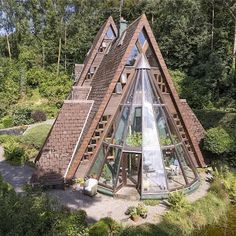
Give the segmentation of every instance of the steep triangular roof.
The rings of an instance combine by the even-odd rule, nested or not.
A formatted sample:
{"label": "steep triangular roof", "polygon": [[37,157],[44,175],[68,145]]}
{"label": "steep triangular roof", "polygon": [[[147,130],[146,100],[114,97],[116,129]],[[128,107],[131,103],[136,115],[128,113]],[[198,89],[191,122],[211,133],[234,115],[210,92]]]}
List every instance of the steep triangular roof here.
{"label": "steep triangular roof", "polygon": [[[159,72],[163,78],[162,84],[168,92],[161,95],[163,100],[170,101],[169,110],[174,110],[173,118],[181,132],[182,137],[188,149],[195,166],[204,166],[205,164],[198,145],[200,141],[195,138],[189,124],[188,116],[184,115],[186,112],[186,106],[182,104],[175,89],[172,81],[149,24],[145,15],[143,15],[129,25],[119,38],[109,41],[109,45],[103,53],[99,53],[100,48],[106,40],[105,36],[111,26],[116,37],[117,30],[111,16],[106,22],[98,33],[90,50],[85,60],[83,68],[77,81],[68,99],[64,104],[45,143],[36,160],[41,172],[41,176],[45,176],[45,182],[48,182],[50,173],[57,173],[67,180],[72,179],[76,173],[82,177],[87,174],[97,154],[99,148],[106,132],[112,121],[116,116],[120,102],[127,91],[134,75],[134,68],[126,66],[127,62],[133,54],[133,50],[143,29],[149,42],[152,56],[158,64]],[[126,85],[122,88],[120,80],[123,75],[124,69],[128,71],[127,75],[129,75]],[[96,69],[93,74],[92,78],[88,79],[87,76],[92,67]],[[122,95],[115,96],[114,91],[123,88]],[[140,65],[146,64],[141,60]],[[107,112],[107,110],[112,109],[112,112]],[[158,88],[158,80],[156,85]]]}
{"label": "steep triangular roof", "polygon": [[[181,114],[183,111],[180,100],[172,81],[156,41],[149,24],[145,15],[142,15],[128,27],[112,46],[108,54],[105,56],[98,69],[91,84],[92,88],[89,97],[90,100],[94,100],[94,105],[92,109],[82,137],[81,142],[73,160],[72,160],[67,173],[66,178],[71,179],[74,175],[88,146],[98,125],[104,111],[111,97],[117,83],[124,69],[126,63],[132,50],[135,45],[141,31],[145,28],[145,31],[158,61],[161,73],[165,80],[167,88],[170,92],[170,96],[176,110],[177,110],[179,122],[181,123],[187,137],[185,138],[190,142],[189,146],[193,153],[192,158],[196,165],[204,166],[205,164],[197,142],[191,133],[187,129],[186,124],[187,122]],[[80,170],[82,176],[88,171],[97,152],[97,148],[95,152],[89,160],[86,160],[86,165]],[[102,143],[98,141],[97,147]],[[126,92],[124,89],[124,95]]]}
{"label": "steep triangular roof", "polygon": [[[85,77],[87,74],[89,70],[97,55],[98,50],[102,43],[108,31],[109,27],[111,27],[115,37],[116,37],[118,33],[117,28],[112,17],[110,16],[103,25],[98,32],[95,37],[91,47],[88,52],[84,61],[84,66],[79,78],[78,81],[76,81],[75,85],[81,85],[84,83]],[[99,64],[96,66],[99,66],[100,62]]]}

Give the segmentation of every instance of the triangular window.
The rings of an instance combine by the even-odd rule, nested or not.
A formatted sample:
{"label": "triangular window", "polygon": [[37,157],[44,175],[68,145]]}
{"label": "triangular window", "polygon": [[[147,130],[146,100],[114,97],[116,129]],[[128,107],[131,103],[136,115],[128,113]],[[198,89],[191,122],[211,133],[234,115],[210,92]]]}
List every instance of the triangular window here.
{"label": "triangular window", "polygon": [[115,34],[111,26],[109,26],[108,30],[105,37],[107,39],[114,39],[115,38]]}

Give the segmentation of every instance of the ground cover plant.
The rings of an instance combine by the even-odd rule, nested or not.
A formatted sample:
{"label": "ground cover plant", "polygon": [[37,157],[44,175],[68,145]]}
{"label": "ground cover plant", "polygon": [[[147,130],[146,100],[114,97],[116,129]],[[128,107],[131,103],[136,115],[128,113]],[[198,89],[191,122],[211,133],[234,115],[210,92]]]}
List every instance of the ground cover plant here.
{"label": "ground cover plant", "polygon": [[22,165],[27,161],[33,159],[31,158],[35,158],[38,152],[42,146],[51,128],[51,125],[44,124],[33,127],[29,130],[26,134],[21,136],[7,135],[0,135],[0,144],[2,144],[4,148],[4,154],[7,161],[14,165]]}
{"label": "ground cover plant", "polygon": [[50,236],[71,236],[86,235],[87,228],[86,217],[86,213],[81,210],[71,212],[66,208],[61,206],[53,199],[49,197],[44,193],[40,191],[33,191],[29,188],[23,195],[16,194],[10,185],[4,182],[0,175],[0,235],[8,236],[12,235],[25,236],[43,236],[41,235]]}

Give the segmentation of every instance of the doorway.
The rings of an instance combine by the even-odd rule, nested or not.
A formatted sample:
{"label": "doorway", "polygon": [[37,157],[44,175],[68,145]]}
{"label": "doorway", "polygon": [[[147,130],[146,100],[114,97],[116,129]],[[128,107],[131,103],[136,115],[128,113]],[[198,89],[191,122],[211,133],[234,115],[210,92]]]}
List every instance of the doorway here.
{"label": "doorway", "polygon": [[137,189],[139,192],[140,186],[140,177],[141,159],[141,154],[135,153],[124,153],[123,156],[123,168],[122,166],[123,174],[123,186],[133,187]]}

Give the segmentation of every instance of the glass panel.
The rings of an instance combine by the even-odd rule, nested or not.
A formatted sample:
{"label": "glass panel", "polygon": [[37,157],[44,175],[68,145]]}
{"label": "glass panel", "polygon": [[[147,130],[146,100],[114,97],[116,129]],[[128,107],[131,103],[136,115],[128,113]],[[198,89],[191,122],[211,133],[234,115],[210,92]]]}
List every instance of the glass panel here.
{"label": "glass panel", "polygon": [[193,171],[187,156],[184,151],[182,145],[178,145],[177,147],[176,145],[176,149],[179,160],[183,168],[184,173],[187,179],[189,184],[193,182],[194,181],[196,177]]}
{"label": "glass panel", "polygon": [[118,173],[118,169],[120,161],[121,151],[122,150],[112,147],[110,147],[107,155],[105,164],[102,170],[101,177],[100,175],[99,183],[101,183],[109,187],[113,187],[112,188],[115,186]]}
{"label": "glass panel", "polygon": [[127,61],[126,66],[133,66],[134,65],[136,60],[139,53],[139,51],[136,45],[135,45],[132,50]]}
{"label": "glass panel", "polygon": [[114,31],[113,30],[111,26],[109,26],[109,28],[106,34],[106,37],[104,38],[109,39],[114,39],[115,37]]}
{"label": "glass panel", "polygon": [[140,163],[140,159],[141,155],[140,154],[130,153],[128,154],[127,155],[127,174],[128,180],[126,181],[130,181],[134,183],[135,184],[139,183],[138,182],[138,179]]}
{"label": "glass panel", "polygon": [[105,146],[103,145],[101,145],[101,147],[96,157],[96,160],[88,175],[89,176],[93,178],[98,178],[98,177],[100,173],[99,173],[102,167],[103,161],[104,163],[105,153]]}
{"label": "glass panel", "polygon": [[156,57],[153,51],[149,45],[148,48],[146,52],[146,56],[151,67],[159,67]]}
{"label": "glass panel", "polygon": [[142,30],[139,34],[139,38],[138,36],[139,41],[142,46],[145,44],[146,40],[146,35],[144,31]]}
{"label": "glass panel", "polygon": [[143,167],[142,165],[143,171],[143,194],[148,193],[156,193],[160,191],[164,191],[167,190],[167,185],[165,172],[163,160],[162,152],[159,141],[156,124],[156,119],[154,115],[153,105],[153,101],[151,93],[151,87],[148,76],[147,72],[143,71],[142,79],[143,85],[143,95],[144,93],[143,100],[143,121],[142,130],[143,138],[142,143],[143,163]]}
{"label": "glass panel", "polygon": [[128,106],[123,106],[123,109],[119,122],[114,138],[113,143],[119,145],[123,145],[123,141],[126,128],[127,129],[129,113],[130,111],[130,107]]}
{"label": "glass panel", "polygon": [[172,190],[185,186],[186,184],[178,159],[176,155],[175,148],[173,148],[175,147],[163,150],[163,154],[165,167],[167,178],[168,186],[169,190]]}

